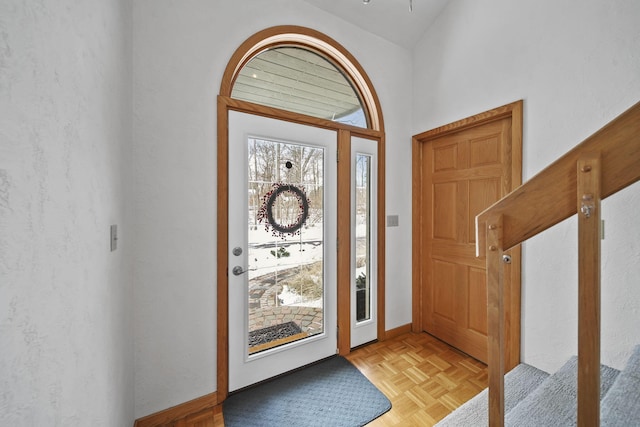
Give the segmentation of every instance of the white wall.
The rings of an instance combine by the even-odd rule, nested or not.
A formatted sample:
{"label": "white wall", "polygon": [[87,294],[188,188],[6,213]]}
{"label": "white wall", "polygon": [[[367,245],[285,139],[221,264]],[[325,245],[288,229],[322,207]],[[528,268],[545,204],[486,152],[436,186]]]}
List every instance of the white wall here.
{"label": "white wall", "polygon": [[[4,0],[0,5],[0,326],[0,425],[131,425],[133,419],[215,391],[215,258],[216,98],[223,69],[236,47],[249,35],[272,25],[289,24],[308,26],[335,38],[356,56],[373,81],[382,104],[387,131],[387,213],[400,215],[400,228],[387,228],[387,330],[410,322],[411,258],[410,135],[519,99],[525,98],[525,180],[640,98],[640,5],[635,0],[536,2],[454,0],[416,48],[413,70],[411,53],[296,0],[206,1],[137,0],[133,7],[134,109],[131,105],[131,6],[128,0],[77,2]],[[525,361],[552,371],[575,349],[575,298],[576,288],[575,223],[569,219],[552,232],[526,243],[523,280],[523,353]],[[632,344],[640,341],[637,323],[640,288],[635,285],[640,272],[639,184],[604,202],[607,238],[603,243],[604,362],[620,368]],[[120,249],[110,254],[107,231],[112,223],[120,225]],[[130,125],[133,115],[135,146],[132,166]],[[135,328],[135,410],[134,384],[132,323]],[[135,293],[131,289],[131,264],[134,270]],[[132,221],[126,201],[134,202]]]}
{"label": "white wall", "polygon": [[387,212],[400,215],[400,227],[387,229],[387,329],[410,323],[411,265],[410,222],[410,190],[411,57],[409,52],[363,31],[303,2],[292,0],[208,1],[137,0],[134,4],[134,67],[135,257],[135,372],[136,418],[212,392],[216,390],[216,120],[216,100],[223,71],[233,52],[246,38],[260,30],[276,25],[289,24],[306,26],[323,32],[345,46],[358,60],[370,76],[382,104],[387,133]]}
{"label": "white wall", "polygon": [[[133,421],[133,354],[131,309],[130,226],[127,208],[131,137],[131,9],[129,0],[47,1],[2,0],[0,10],[0,426],[131,426]],[[122,235],[121,248],[111,254],[109,243],[109,224],[118,224]]]}
{"label": "white wall", "polygon": [[[640,2],[633,0],[492,1],[454,0],[417,45],[414,58],[413,134],[520,99],[524,99],[524,176],[526,180],[640,99]],[[577,226],[574,218],[564,222],[548,233],[531,239],[524,247],[523,276],[523,321],[522,348],[524,361],[546,370],[555,370],[572,354],[577,353]],[[640,209],[640,183],[604,202],[603,211],[606,222],[606,238],[603,243],[603,362],[619,368],[623,366],[633,344],[640,343],[640,330],[637,326],[640,306],[640,287],[637,279],[640,275],[640,226],[637,213]]]}

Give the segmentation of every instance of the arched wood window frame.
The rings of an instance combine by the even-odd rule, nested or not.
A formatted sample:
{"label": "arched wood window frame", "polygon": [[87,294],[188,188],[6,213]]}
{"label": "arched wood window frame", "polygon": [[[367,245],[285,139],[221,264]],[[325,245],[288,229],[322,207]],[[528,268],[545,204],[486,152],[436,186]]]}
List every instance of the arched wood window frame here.
{"label": "arched wood window frame", "polygon": [[[385,229],[384,225],[385,211],[385,138],[383,117],[377,95],[368,77],[356,59],[341,45],[329,37],[315,30],[298,26],[277,26],[260,31],[247,39],[233,54],[223,75],[217,105],[217,301],[217,402],[221,403],[228,396],[228,310],[228,143],[228,117],[231,110],[273,118],[337,131],[337,142],[338,158],[351,159],[351,137],[361,137],[378,143],[378,181],[377,278],[378,340],[385,338]],[[278,46],[297,46],[319,54],[331,62],[345,74],[360,97],[369,128],[362,128],[231,98],[232,88],[241,69],[254,57],[265,50]],[[338,165],[338,266],[338,348],[339,354],[344,355],[350,353],[350,285],[351,281],[350,252],[350,191],[351,161],[340,161]]]}

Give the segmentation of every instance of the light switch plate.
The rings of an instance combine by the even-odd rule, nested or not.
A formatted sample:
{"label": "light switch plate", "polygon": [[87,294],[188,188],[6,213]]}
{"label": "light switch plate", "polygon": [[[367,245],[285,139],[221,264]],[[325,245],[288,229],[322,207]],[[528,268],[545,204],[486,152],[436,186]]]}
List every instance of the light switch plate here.
{"label": "light switch plate", "polygon": [[117,233],[117,225],[111,225],[110,230],[110,244],[111,250],[112,252],[116,250],[117,248],[117,242],[118,238]]}
{"label": "light switch plate", "polygon": [[397,215],[388,215],[387,218],[387,227],[397,227],[399,224],[399,216]]}

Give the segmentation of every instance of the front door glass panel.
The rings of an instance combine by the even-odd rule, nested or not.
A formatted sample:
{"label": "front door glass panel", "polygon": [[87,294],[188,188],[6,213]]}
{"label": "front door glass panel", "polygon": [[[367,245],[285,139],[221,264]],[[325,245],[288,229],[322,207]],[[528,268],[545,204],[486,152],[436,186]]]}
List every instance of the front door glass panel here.
{"label": "front door glass panel", "polygon": [[356,168],[355,175],[355,217],[356,221],[355,226],[355,252],[356,268],[355,272],[356,276],[355,280],[356,284],[356,321],[360,322],[371,319],[371,311],[370,256],[371,252],[370,248],[371,242],[370,236],[371,222],[371,207],[370,198],[371,188],[370,184],[371,156],[357,153],[355,161]]}
{"label": "front door glass panel", "polygon": [[248,218],[247,243],[249,264],[247,301],[248,351],[250,355],[324,333],[325,280],[323,264],[324,244],[324,148],[289,142],[250,137],[248,141]]}

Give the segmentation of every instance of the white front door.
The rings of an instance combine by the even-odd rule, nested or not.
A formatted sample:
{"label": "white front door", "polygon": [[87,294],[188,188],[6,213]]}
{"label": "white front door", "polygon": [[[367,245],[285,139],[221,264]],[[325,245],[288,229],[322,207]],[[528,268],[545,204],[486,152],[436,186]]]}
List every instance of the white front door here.
{"label": "white front door", "polygon": [[229,115],[229,267],[229,390],[233,391],[335,354],[337,349],[336,216],[336,153],[337,133],[333,131],[232,111]]}

